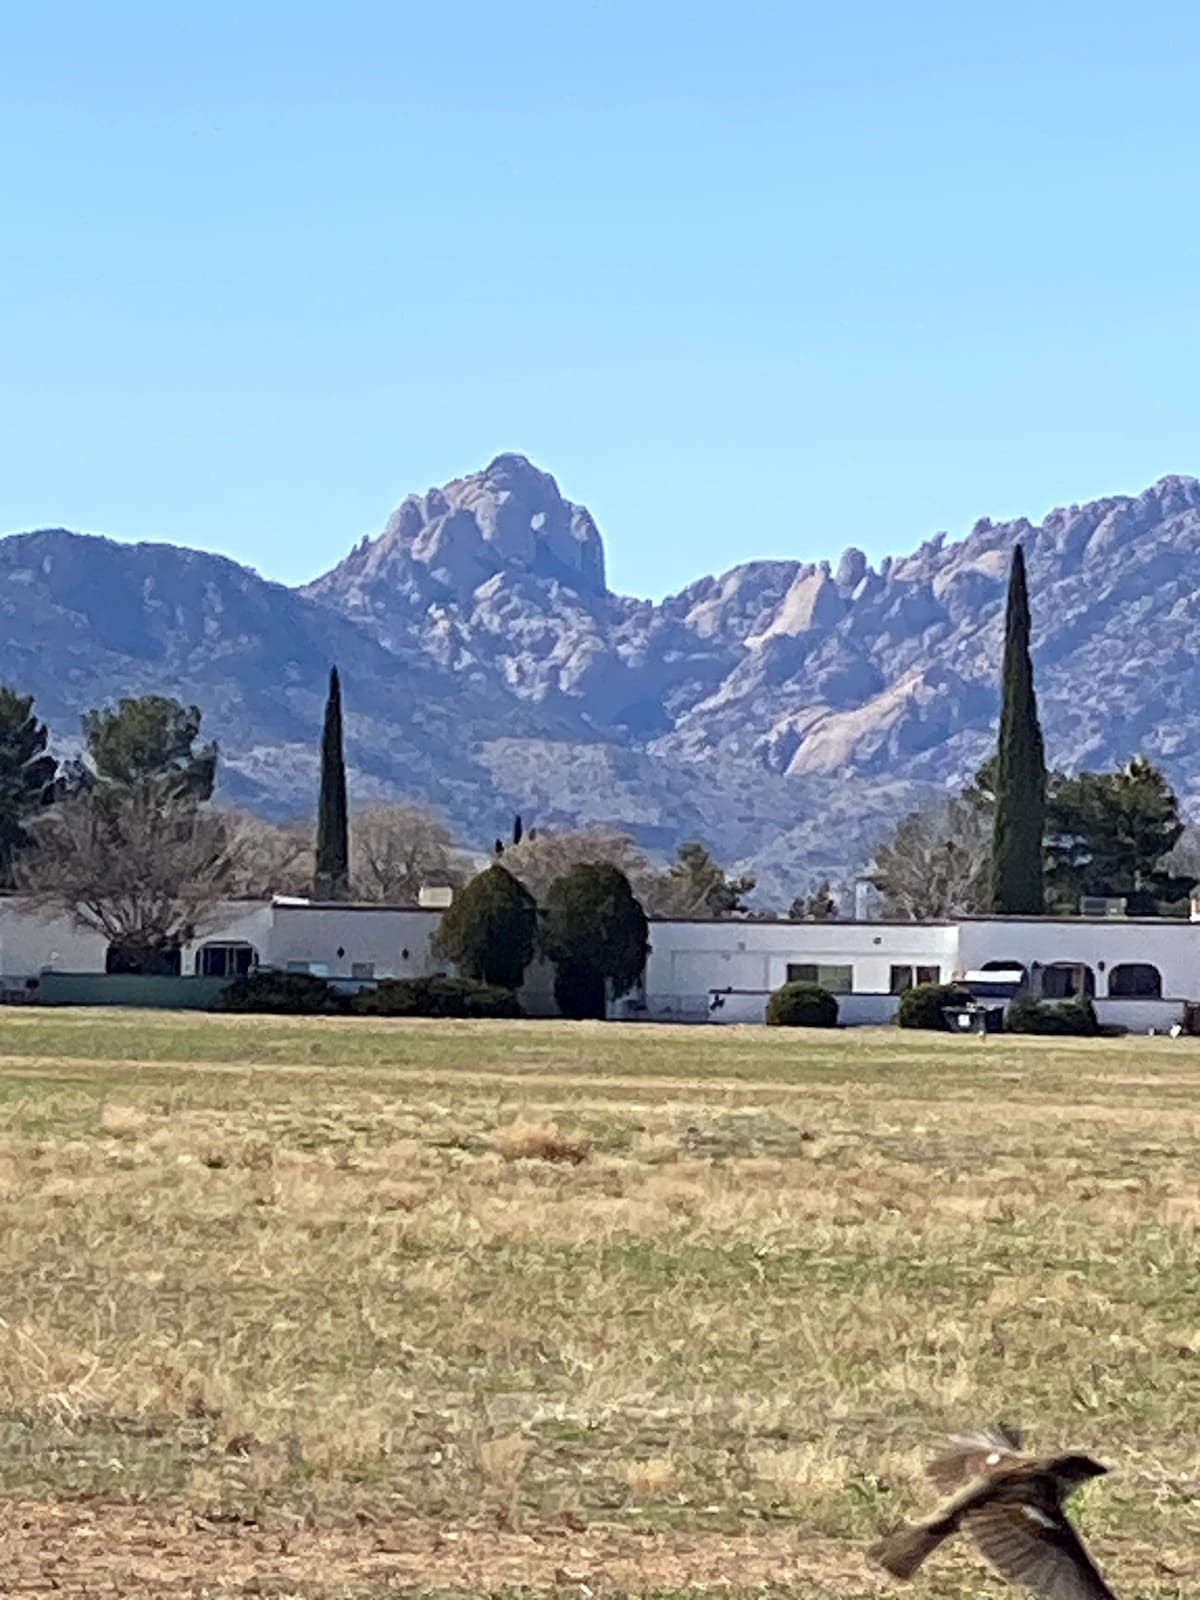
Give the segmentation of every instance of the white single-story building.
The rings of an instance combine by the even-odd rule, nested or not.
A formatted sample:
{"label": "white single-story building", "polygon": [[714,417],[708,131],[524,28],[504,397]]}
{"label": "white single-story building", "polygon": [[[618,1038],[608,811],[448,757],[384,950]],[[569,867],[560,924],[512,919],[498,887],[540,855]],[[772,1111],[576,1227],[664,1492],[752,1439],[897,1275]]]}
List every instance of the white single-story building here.
{"label": "white single-story building", "polygon": [[[208,927],[180,949],[180,973],[214,978],[237,975],[258,964],[312,971],[329,976],[364,979],[423,975],[434,969],[429,943],[442,911],[310,901],[281,896],[269,901],[227,901],[211,919]],[[102,934],[79,927],[63,913],[47,912],[19,895],[0,899],[0,975],[9,985],[47,969],[75,973],[104,973],[108,962],[108,943]]]}
{"label": "white single-story building", "polygon": [[[762,1022],[768,995],[785,981],[817,981],[837,995],[843,1024],[890,1021],[902,992],[917,982],[942,982],[985,968],[1022,967],[1045,995],[1093,995],[1102,1019],[1144,1031],[1183,1020],[1186,1003],[1200,1003],[1200,914],[1191,920],[1125,918],[969,918],[933,924],[879,920],[810,922],[740,918],[718,921],[655,920],[650,925],[650,954],[639,991],[613,1004],[614,1017],[701,1022]],[[218,979],[264,965],[357,981],[426,975],[445,969],[429,949],[442,909],[276,898],[270,901],[230,902],[180,954],[180,973]],[[14,994],[47,969],[61,973],[104,974],[108,960],[107,941],[59,914],[47,914],[17,895],[0,898],[0,987]],[[551,973],[537,962],[528,977],[522,1001],[532,1015],[553,1012]]]}
{"label": "white single-story building", "polygon": [[786,981],[815,981],[838,995],[840,1019],[847,1025],[891,1020],[903,991],[916,983],[947,982],[983,968],[1023,968],[1042,994],[1063,998],[1082,994],[1095,998],[1101,1020],[1143,1030],[1183,1020],[1186,1003],[1200,1001],[1200,920],[1108,918],[965,918],[954,922],[924,923],[881,921],[794,923],[786,921],[654,922],[643,990],[622,1006],[625,1014],[676,1020],[761,1021],[768,995]]}

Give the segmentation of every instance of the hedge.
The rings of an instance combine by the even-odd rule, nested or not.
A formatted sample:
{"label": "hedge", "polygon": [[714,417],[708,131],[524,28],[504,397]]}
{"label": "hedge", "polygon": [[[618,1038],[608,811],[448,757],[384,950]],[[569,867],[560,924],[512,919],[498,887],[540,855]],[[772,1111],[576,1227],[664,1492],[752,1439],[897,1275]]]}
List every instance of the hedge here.
{"label": "hedge", "polygon": [[946,1030],[948,1026],[944,1013],[947,1008],[953,1008],[969,1003],[970,995],[957,985],[919,984],[906,990],[901,997],[896,1020],[901,1028],[939,1031]]}
{"label": "hedge", "polygon": [[786,983],[771,994],[767,1004],[765,1019],[767,1026],[833,1028],[838,1024],[838,1004],[834,995],[819,985],[808,983]]}
{"label": "hedge", "polygon": [[1013,1001],[1008,1010],[1005,1023],[1006,1030],[1013,1033],[1060,1036],[1093,1037],[1099,1032],[1099,1024],[1092,999],[1084,997],[1058,1001],[1050,1000],[1039,1000],[1024,995]]}

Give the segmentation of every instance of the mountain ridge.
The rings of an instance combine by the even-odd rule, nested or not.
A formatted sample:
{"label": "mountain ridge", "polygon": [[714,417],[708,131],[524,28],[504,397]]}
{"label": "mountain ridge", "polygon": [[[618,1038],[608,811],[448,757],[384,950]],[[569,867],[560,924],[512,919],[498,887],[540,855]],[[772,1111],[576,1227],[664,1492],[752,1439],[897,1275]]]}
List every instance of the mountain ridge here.
{"label": "mountain ridge", "polygon": [[290,589],[226,557],[150,540],[132,544],[50,528],[0,539],[0,602],[5,628],[0,675],[31,693],[61,745],[77,733],[79,713],[99,699],[154,689],[195,699],[223,749],[223,786],[230,796],[277,816],[312,810],[324,674],[335,659],[345,681],[352,792],[365,799],[398,792],[439,806],[469,839],[489,840],[514,808],[548,826],[598,820],[626,827],[655,851],[699,834],[725,859],[760,873],[766,898],[784,904],[815,875],[860,867],[878,834],[908,805],[969,775],[993,741],[1003,602],[1012,544],[1025,544],[1033,610],[1035,667],[1050,760],[1060,766],[1105,765],[1140,750],[1163,763],[1189,806],[1200,802],[1200,481],[1170,474],[1143,491],[1055,509],[1040,521],[979,519],[960,541],[941,533],[875,568],[854,545],[829,561],[747,560],[655,602],[608,590],[603,538],[587,508],[564,498],[551,474],[508,452],[480,471],[404,499],[382,527],[312,582]]}

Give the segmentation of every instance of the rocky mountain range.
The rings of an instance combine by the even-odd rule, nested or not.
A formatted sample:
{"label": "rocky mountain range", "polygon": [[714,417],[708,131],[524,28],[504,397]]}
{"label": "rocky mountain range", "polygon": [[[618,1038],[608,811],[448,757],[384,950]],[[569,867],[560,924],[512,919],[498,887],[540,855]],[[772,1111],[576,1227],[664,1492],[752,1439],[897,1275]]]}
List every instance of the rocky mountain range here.
{"label": "rocky mountain range", "polygon": [[842,876],[864,863],[877,836],[910,804],[971,772],[993,744],[1006,572],[1013,542],[1025,543],[1034,616],[1035,662],[1049,760],[1062,767],[1109,764],[1139,750],[1162,762],[1191,809],[1200,809],[1200,481],[1172,476],[1139,493],[1052,511],[1041,523],[980,521],[960,542],[939,534],[911,554],[873,566],[853,547],[832,562],[750,561],[655,604],[608,590],[602,537],[587,509],[564,499],[551,475],[510,453],[478,472],[404,500],[377,538],[363,540],[332,571],[294,591],[223,558],[162,544],[124,544],[52,529],[0,540],[1,677],[31,693],[63,748],[69,748],[82,711],[102,699],[155,690],[197,701],[222,748],[225,794],[278,818],[312,809],[326,669],[337,661],[344,685],[352,798],[401,794],[439,806],[467,840],[486,842],[518,811],[545,826],[597,820],[624,826],[654,853],[699,836],[726,862],[758,872],[764,902],[784,905],[816,875]]}

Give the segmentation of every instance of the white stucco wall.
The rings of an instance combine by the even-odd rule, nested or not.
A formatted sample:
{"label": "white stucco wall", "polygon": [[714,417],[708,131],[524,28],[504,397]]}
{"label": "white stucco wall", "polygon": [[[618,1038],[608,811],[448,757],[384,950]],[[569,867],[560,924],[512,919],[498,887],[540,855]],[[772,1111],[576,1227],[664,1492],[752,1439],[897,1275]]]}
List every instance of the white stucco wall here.
{"label": "white stucco wall", "polygon": [[183,975],[195,974],[198,953],[206,943],[244,942],[251,945],[260,961],[266,960],[265,951],[269,941],[272,923],[272,908],[269,902],[231,902],[203,929],[199,937],[184,946],[181,957],[181,970]]}
{"label": "white stucco wall", "polygon": [[428,946],[440,922],[441,912],[380,907],[276,904],[272,909],[272,923],[261,958],[264,963],[285,968],[291,961],[322,965],[330,976],[350,978],[355,964],[372,964],[375,976],[413,977],[445,969],[447,964],[435,961]]}
{"label": "white stucco wall", "polygon": [[1092,967],[1097,999],[1107,996],[1109,973],[1120,963],[1148,963],[1157,966],[1162,976],[1162,996],[1168,999],[1200,999],[1200,924],[1180,919],[1023,920],[1019,919],[964,920],[959,926],[959,960],[964,970],[977,969],[988,961],[1013,959],[1028,968],[1033,963],[1081,963]]}
{"label": "white stucco wall", "polygon": [[[1163,919],[1044,920],[982,919],[950,924],[653,921],[643,1006],[620,1001],[613,1014],[705,1022],[762,1022],[766,996],[786,980],[789,963],[851,967],[853,993],[839,996],[841,1021],[847,1026],[890,1020],[897,1002],[889,992],[892,966],[934,967],[943,980],[994,961],[1084,963],[1092,968],[1101,1018],[1143,1033],[1181,1019],[1183,999],[1200,999],[1200,923]],[[245,940],[265,963],[282,967],[299,962],[323,966],[331,976],[351,978],[355,964],[372,966],[376,975],[415,976],[446,969],[429,951],[430,940],[440,921],[440,911],[378,907],[231,902],[203,935],[183,951],[182,971],[193,973],[197,948],[207,941]],[[46,966],[73,972],[104,972],[106,947],[102,937],[74,927],[67,917],[44,915],[18,897],[0,898],[0,977],[11,980],[33,976]],[[1163,1001],[1107,997],[1111,969],[1127,962],[1151,963],[1162,973]],[[552,971],[535,963],[523,1001],[531,1015],[553,1014]],[[721,992],[725,1003],[715,1011],[710,1006],[714,992]]]}
{"label": "white stucco wall", "polygon": [[[104,973],[108,943],[102,935],[75,926],[70,918],[58,913],[46,914],[31,902],[16,896],[0,898],[0,975],[8,979],[31,977],[44,968],[80,973]],[[216,915],[200,937],[185,946],[181,954],[181,969],[184,974],[194,973],[196,952],[206,941],[244,941],[253,945],[262,959],[270,929],[272,908],[268,902],[231,902]]]}
{"label": "white stucco wall", "polygon": [[[764,1024],[768,994],[763,992],[734,992],[709,997],[709,1009],[705,1018],[694,1018],[717,1024]],[[879,994],[838,995],[838,1025],[844,1027],[888,1024],[894,1019],[899,1003],[899,996]],[[714,1008],[711,1001],[719,997],[720,1005]]]}
{"label": "white stucco wall", "polygon": [[957,926],[948,924],[739,922],[656,921],[651,923],[645,990],[650,1015],[704,1016],[712,990],[768,993],[786,981],[789,964],[843,965],[852,967],[852,990],[857,994],[889,994],[892,966],[933,966],[945,980],[959,963]]}
{"label": "white stucco wall", "polygon": [[0,975],[7,979],[21,979],[36,975],[42,968],[51,967],[61,971],[104,972],[107,944],[101,936],[75,927],[67,916],[44,914],[29,902],[17,897],[0,899]]}
{"label": "white stucco wall", "polygon": [[1095,1006],[1097,1017],[1101,1025],[1125,1028],[1132,1034],[1165,1033],[1176,1023],[1182,1024],[1185,1007],[1184,999],[1117,999],[1097,999]]}

